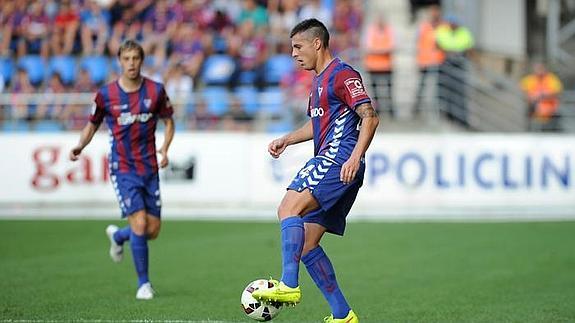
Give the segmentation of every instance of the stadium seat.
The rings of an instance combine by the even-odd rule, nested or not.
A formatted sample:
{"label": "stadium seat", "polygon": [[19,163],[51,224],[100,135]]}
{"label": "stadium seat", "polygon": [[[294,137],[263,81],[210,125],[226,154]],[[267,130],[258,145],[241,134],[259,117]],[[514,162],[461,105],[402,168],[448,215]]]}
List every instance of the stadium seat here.
{"label": "stadium seat", "polygon": [[37,132],[58,132],[63,130],[63,128],[62,124],[56,121],[48,120],[43,120],[36,122],[33,126],[33,130]]}
{"label": "stadium seat", "polygon": [[34,86],[38,86],[44,81],[46,72],[45,61],[41,56],[37,55],[27,55],[22,57],[18,61],[18,67],[24,69],[27,73],[30,81]]}
{"label": "stadium seat", "polygon": [[269,58],[266,63],[265,76],[265,81],[267,84],[278,85],[284,76],[290,74],[294,69],[294,63],[293,59],[290,55],[284,54],[276,55]]}
{"label": "stadium seat", "polygon": [[261,93],[260,99],[261,105],[261,109],[267,114],[276,116],[280,115],[284,112],[282,109],[284,105],[284,95],[282,90],[278,87],[272,87],[267,89]]}
{"label": "stadium seat", "polygon": [[63,83],[70,85],[75,81],[76,77],[76,60],[72,56],[62,55],[60,56],[55,56],[50,59],[49,66],[50,75],[56,72],[61,76]]}
{"label": "stadium seat", "polygon": [[227,42],[225,38],[220,36],[215,36],[212,45],[214,51],[218,54],[222,54],[226,52],[228,48]]}
{"label": "stadium seat", "polygon": [[252,86],[241,86],[235,89],[235,94],[243,105],[245,111],[250,114],[256,114],[260,109],[260,105],[259,98],[260,94],[256,88]]}
{"label": "stadium seat", "polygon": [[109,71],[109,64],[107,58],[103,56],[99,56],[95,55],[96,56],[87,56],[83,58],[81,62],[80,67],[88,71],[91,79],[95,84],[102,84],[107,80]]}
{"label": "stadium seat", "polygon": [[255,71],[249,70],[247,71],[241,71],[240,74],[239,79],[239,83],[244,85],[253,84],[256,82],[256,77],[257,75]]}
{"label": "stadium seat", "polygon": [[30,130],[29,122],[22,120],[13,120],[11,121],[5,121],[2,125],[2,130],[6,132],[29,132]]}
{"label": "stadium seat", "polygon": [[8,57],[0,57],[0,76],[1,74],[5,83],[9,83],[11,81],[12,77],[12,76],[15,72],[14,67],[14,63],[12,59]]}
{"label": "stadium seat", "polygon": [[266,131],[269,133],[285,133],[289,132],[293,130],[293,126],[291,122],[285,121],[279,121],[275,122],[272,122],[268,123],[266,127]]}
{"label": "stadium seat", "polygon": [[229,81],[234,71],[235,67],[235,63],[231,57],[227,55],[212,55],[205,60],[201,76],[202,81],[207,85],[226,85]]}
{"label": "stadium seat", "polygon": [[213,114],[217,116],[221,116],[228,111],[229,104],[228,99],[228,90],[224,87],[206,87],[203,91],[203,96],[207,104],[208,111]]}

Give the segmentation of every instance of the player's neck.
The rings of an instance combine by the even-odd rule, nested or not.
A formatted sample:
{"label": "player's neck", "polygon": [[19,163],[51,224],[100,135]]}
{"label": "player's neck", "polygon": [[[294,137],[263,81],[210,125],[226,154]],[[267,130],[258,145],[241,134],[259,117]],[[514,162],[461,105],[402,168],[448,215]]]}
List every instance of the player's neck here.
{"label": "player's neck", "polygon": [[139,90],[143,81],[143,77],[141,75],[134,79],[131,79],[124,76],[120,76],[118,82],[123,91],[129,93],[129,92],[133,92]]}
{"label": "player's neck", "polygon": [[319,54],[315,70],[316,74],[318,75],[324,71],[332,61],[334,59],[329,50],[325,50],[324,52]]}

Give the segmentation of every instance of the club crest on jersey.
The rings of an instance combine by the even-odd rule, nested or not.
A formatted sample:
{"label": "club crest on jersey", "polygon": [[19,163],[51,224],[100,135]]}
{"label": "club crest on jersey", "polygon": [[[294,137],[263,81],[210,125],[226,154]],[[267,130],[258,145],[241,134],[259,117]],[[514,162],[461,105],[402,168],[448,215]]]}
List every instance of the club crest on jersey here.
{"label": "club crest on jersey", "polygon": [[144,99],[143,101],[144,103],[144,107],[145,105],[146,109],[149,109],[151,105],[151,99]]}
{"label": "club crest on jersey", "polygon": [[318,96],[322,96],[321,95],[323,91],[323,87],[318,87]]}
{"label": "club crest on jersey", "polygon": [[362,83],[360,79],[358,78],[349,78],[344,81],[344,83],[352,98],[365,94],[365,91]]}

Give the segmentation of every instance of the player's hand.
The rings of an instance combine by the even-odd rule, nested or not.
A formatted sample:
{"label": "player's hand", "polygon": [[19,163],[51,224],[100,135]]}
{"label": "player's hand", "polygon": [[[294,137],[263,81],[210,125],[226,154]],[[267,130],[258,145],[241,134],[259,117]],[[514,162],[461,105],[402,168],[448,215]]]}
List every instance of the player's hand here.
{"label": "player's hand", "polygon": [[341,169],[340,176],[340,180],[345,184],[349,184],[355,177],[360,167],[360,159],[356,159],[350,158],[343,164]]}
{"label": "player's hand", "polygon": [[287,145],[287,144],[286,140],[282,137],[274,140],[268,145],[268,151],[273,158],[278,158],[281,154],[286,149]]}
{"label": "player's hand", "polygon": [[79,159],[79,155],[80,155],[83,149],[82,147],[77,146],[73,148],[72,148],[69,154],[69,159],[72,161],[76,161]]}
{"label": "player's hand", "polygon": [[160,168],[164,168],[168,166],[169,162],[168,155],[167,157],[167,152],[165,149],[161,149],[157,152],[162,156],[159,164]]}

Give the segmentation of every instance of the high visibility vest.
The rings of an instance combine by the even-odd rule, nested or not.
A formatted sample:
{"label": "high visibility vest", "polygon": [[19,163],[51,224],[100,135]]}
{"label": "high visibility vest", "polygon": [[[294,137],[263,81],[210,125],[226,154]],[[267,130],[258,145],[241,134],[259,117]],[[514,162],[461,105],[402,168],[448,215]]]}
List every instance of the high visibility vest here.
{"label": "high visibility vest", "polygon": [[430,22],[424,22],[420,27],[418,35],[417,44],[417,62],[419,67],[423,68],[441,65],[445,61],[445,56],[444,52],[437,47],[435,29]]}
{"label": "high visibility vest", "polygon": [[373,53],[373,51],[382,51],[386,50],[391,51],[394,45],[393,33],[392,28],[386,25],[383,29],[379,28],[376,24],[373,24],[368,27],[366,35],[365,46],[366,53],[364,57],[364,68],[369,72],[386,72],[392,70],[392,56],[391,52],[384,54]]}
{"label": "high visibility vest", "polygon": [[440,49],[447,51],[461,53],[474,47],[474,43],[473,37],[471,33],[467,28],[460,26],[453,31],[448,24],[443,24],[436,29],[436,35],[437,43]]}
{"label": "high visibility vest", "polygon": [[[553,116],[559,107],[559,102],[558,95],[562,90],[562,85],[559,79],[552,73],[546,73],[543,77],[539,77],[536,75],[531,74],[523,78],[521,82],[521,87],[528,97],[530,102],[535,103],[535,108],[534,115],[536,118],[547,119]],[[549,96],[549,97],[541,99],[537,99],[542,95]]]}

